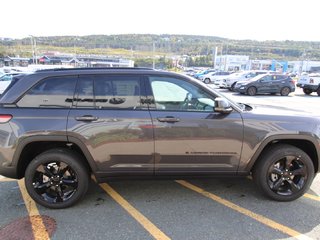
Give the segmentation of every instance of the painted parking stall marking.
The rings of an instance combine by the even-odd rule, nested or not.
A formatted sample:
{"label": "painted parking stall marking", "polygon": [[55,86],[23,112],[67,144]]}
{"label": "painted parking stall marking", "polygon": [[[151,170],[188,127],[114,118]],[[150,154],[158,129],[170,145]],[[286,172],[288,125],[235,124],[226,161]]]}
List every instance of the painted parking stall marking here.
{"label": "painted parking stall marking", "polygon": [[265,225],[269,226],[269,227],[282,232],[288,235],[297,239],[304,240],[309,240],[313,239],[309,237],[290,228],[274,221],[259,214],[257,214],[249,210],[239,206],[214,194],[211,193],[186,181],[182,180],[176,180],[177,183],[193,191],[194,191],[219,203],[240,213],[245,215]]}
{"label": "painted parking stall marking", "polygon": [[24,182],[24,180],[23,179],[18,181],[19,187],[26,207],[29,214],[30,221],[34,237],[35,240],[49,240],[50,238],[47,230],[35,202],[32,200],[27,192]]}
{"label": "painted parking stall marking", "polygon": [[170,238],[165,234],[151,222],[127,201],[109,185],[107,183],[103,183],[98,185],[107,193],[120,205],[139,223],[156,239],[159,240],[169,240]]}
{"label": "painted parking stall marking", "polygon": [[307,194],[302,195],[305,197],[316,201],[320,201],[320,196],[318,196],[306,193]]}
{"label": "painted parking stall marking", "polygon": [[0,182],[13,182],[18,180],[15,179],[7,178],[0,176]]}

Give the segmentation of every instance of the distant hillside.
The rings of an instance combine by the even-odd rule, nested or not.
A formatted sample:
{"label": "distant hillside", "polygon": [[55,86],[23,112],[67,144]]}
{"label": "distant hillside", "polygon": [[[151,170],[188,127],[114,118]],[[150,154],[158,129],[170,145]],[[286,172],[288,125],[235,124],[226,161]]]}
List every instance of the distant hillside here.
{"label": "distant hillside", "polygon": [[[102,54],[115,53],[120,56],[125,56],[133,58],[137,55],[139,57],[153,53],[153,45],[156,52],[163,55],[186,55],[191,56],[210,55],[215,47],[219,47],[218,54],[248,55],[253,59],[275,59],[298,60],[306,59],[311,60],[320,60],[320,42],[282,41],[264,41],[242,40],[235,40],[217,37],[185,35],[162,35],[140,34],[126,34],[122,35],[101,35],[79,36],[36,37],[38,51],[57,50],[72,53]],[[12,55],[31,56],[30,45],[30,38],[14,40],[0,40],[0,56]],[[109,51],[111,50],[121,49],[121,51]]]}

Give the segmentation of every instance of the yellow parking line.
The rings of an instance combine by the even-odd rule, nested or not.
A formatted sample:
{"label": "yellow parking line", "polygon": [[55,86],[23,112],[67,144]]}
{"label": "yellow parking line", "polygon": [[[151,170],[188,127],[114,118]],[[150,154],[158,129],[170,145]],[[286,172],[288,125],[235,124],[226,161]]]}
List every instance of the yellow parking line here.
{"label": "yellow parking line", "polygon": [[239,206],[231,202],[211,193],[204,190],[186,181],[180,180],[176,180],[176,182],[187,188],[213,200],[227,207],[232,209],[253,219],[265,225],[282,232],[292,237],[294,237],[298,239],[311,239],[311,238],[292,229],[288,227],[278,223],[272,220],[261,215],[255,213],[249,210]]}
{"label": "yellow parking line", "polygon": [[[316,201],[320,201],[320,196],[313,195],[311,194],[306,193],[302,196]],[[246,178],[250,180],[253,180],[252,176],[247,176]]]}
{"label": "yellow parking line", "polygon": [[35,240],[49,240],[50,238],[45,226],[42,220],[42,218],[31,218],[31,216],[40,216],[40,214],[37,208],[36,204],[31,198],[27,192],[23,179],[22,179],[18,181],[19,187],[29,215],[33,233],[34,237]]}
{"label": "yellow parking line", "polygon": [[320,196],[313,195],[311,194],[305,193],[303,196],[310,199],[317,201],[320,201]]}
{"label": "yellow parking line", "polygon": [[18,181],[16,179],[6,178],[0,177],[0,182],[9,182]]}
{"label": "yellow parking line", "polygon": [[168,240],[171,239],[167,236],[158,228],[143,215],[128,202],[119,194],[109,185],[107,183],[103,183],[98,185],[107,193],[119,204],[136,220],[156,239],[159,240]]}

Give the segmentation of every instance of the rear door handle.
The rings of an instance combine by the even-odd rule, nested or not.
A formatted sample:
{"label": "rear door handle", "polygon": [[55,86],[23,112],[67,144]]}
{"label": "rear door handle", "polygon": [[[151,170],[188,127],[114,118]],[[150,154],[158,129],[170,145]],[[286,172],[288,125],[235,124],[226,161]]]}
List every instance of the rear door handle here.
{"label": "rear door handle", "polygon": [[160,117],[159,117],[156,119],[160,122],[166,122],[171,123],[178,122],[181,120],[178,118],[172,117],[170,116],[166,116],[168,117],[162,117],[164,118]]}
{"label": "rear door handle", "polygon": [[98,117],[97,117],[90,115],[83,115],[85,116],[76,117],[74,118],[78,121],[94,121],[98,120]]}

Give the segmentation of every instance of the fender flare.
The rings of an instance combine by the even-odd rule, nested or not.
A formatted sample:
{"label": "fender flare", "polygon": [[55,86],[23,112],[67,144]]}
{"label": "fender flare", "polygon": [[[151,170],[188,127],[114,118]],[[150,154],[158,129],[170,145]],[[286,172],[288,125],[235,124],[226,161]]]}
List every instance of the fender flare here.
{"label": "fender flare", "polygon": [[18,142],[13,158],[12,165],[16,167],[18,166],[20,157],[22,152],[28,144],[35,142],[63,142],[67,144],[70,143],[74,144],[80,148],[86,159],[85,159],[91,168],[93,172],[97,172],[97,167],[94,160],[92,156],[84,144],[79,140],[73,137],[68,137],[65,135],[56,135],[52,136],[35,135],[37,136],[32,136],[23,138],[22,140]]}
{"label": "fender flare", "polygon": [[287,140],[289,141],[298,140],[310,142],[312,144],[316,151],[317,157],[317,159],[312,159],[313,161],[317,161],[318,167],[317,172],[319,172],[320,168],[320,148],[316,146],[320,146],[320,142],[317,142],[315,137],[309,135],[289,134],[282,134],[284,135],[280,135],[270,136],[264,139],[262,143],[259,146],[251,158],[248,162],[248,163],[245,167],[244,171],[246,172],[250,172],[252,168],[259,158],[259,157],[263,151],[270,143],[274,142]]}

